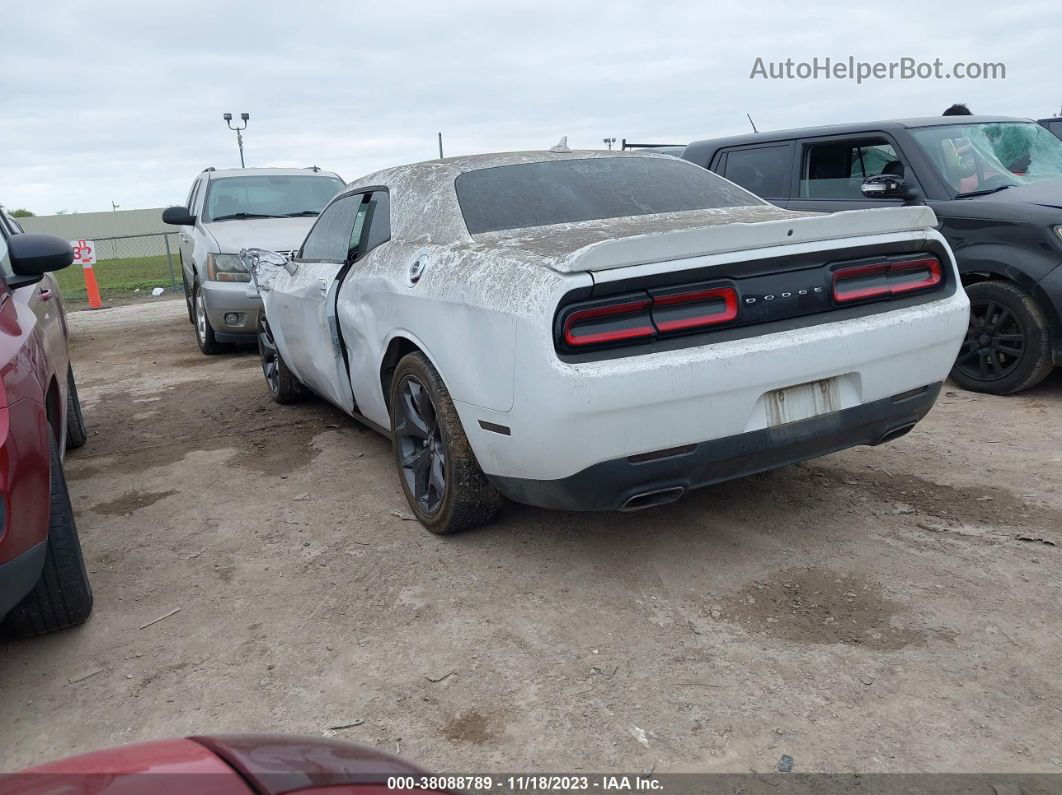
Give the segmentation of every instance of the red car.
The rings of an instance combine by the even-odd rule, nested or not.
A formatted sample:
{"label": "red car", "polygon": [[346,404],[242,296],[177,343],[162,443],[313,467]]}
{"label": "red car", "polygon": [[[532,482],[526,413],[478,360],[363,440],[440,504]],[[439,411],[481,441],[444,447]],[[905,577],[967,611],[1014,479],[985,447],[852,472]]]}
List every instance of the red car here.
{"label": "red car", "polygon": [[84,622],[92,609],[92,597],[61,462],[66,447],[83,445],[86,435],[67,349],[67,327],[61,295],[49,272],[71,265],[73,253],[66,241],[48,235],[24,234],[13,220],[0,211],[0,618],[12,635],[34,636]]}
{"label": "red car", "polygon": [[441,786],[447,783],[398,758],[373,749],[329,739],[252,734],[186,738],[142,743],[72,757],[21,771],[0,779],[0,790],[9,795],[182,795],[281,795],[285,793],[313,795],[400,795],[404,793],[445,793]]}

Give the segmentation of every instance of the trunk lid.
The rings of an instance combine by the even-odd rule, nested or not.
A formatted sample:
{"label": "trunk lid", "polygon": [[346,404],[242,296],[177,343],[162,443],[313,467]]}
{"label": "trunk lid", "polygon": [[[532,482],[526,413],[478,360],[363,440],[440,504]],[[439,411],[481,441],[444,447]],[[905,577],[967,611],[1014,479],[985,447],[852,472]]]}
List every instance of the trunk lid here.
{"label": "trunk lid", "polygon": [[786,245],[928,229],[938,225],[934,212],[926,206],[880,208],[839,212],[831,214],[789,211],[770,205],[761,205],[609,219],[487,233],[474,236],[477,242],[507,254],[529,256],[560,273],[594,272],[667,261]]}

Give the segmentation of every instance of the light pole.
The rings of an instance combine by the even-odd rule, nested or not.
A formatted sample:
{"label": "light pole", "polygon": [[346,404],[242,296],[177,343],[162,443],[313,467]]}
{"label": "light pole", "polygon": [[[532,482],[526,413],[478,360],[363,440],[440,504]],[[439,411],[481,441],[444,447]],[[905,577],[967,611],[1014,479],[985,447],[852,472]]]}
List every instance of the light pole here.
{"label": "light pole", "polygon": [[232,124],[232,114],[227,112],[223,114],[223,118],[226,122],[230,130],[236,131],[241,163],[241,168],[245,168],[242,135],[242,130],[246,129],[249,118],[249,113],[241,113],[240,117],[243,122],[242,127],[238,125],[234,127]]}
{"label": "light pole", "polygon": [[611,151],[613,145],[616,141],[616,137],[611,137],[609,138],[604,138],[603,141],[607,146],[609,151]]}

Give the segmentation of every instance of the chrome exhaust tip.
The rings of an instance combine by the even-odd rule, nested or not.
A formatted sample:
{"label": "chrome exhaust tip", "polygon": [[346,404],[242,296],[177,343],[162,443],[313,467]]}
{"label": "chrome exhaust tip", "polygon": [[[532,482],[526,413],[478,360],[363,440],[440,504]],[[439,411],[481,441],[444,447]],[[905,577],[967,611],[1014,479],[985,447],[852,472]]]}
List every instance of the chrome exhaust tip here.
{"label": "chrome exhaust tip", "polygon": [[676,486],[640,493],[631,497],[620,507],[620,511],[635,511],[658,506],[673,502],[681,498],[687,489],[682,486]]}

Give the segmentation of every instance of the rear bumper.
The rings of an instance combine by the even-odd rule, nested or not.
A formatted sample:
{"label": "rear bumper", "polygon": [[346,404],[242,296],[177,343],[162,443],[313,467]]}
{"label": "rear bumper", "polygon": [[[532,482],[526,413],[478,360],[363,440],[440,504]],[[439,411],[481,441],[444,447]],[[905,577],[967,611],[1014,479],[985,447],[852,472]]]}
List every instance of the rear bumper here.
{"label": "rear bumper", "polygon": [[16,557],[0,565],[0,620],[33,589],[40,577],[43,569],[47,544],[46,539]]}
{"label": "rear bumper", "polygon": [[[262,304],[258,295],[248,296],[246,282],[232,282],[204,281],[201,286],[207,316],[218,340],[222,342],[240,342],[250,340],[256,332],[258,314]],[[236,315],[235,322],[229,322],[225,315]]]}
{"label": "rear bumper", "polygon": [[567,510],[609,510],[644,507],[676,499],[686,491],[776,468],[858,445],[875,445],[903,435],[928,413],[941,390],[941,381],[914,390],[805,420],[688,445],[692,449],[667,458],[633,463],[627,457],[601,462],[568,477],[554,480],[539,480],[510,477],[488,476],[497,488],[513,501],[549,508]]}

